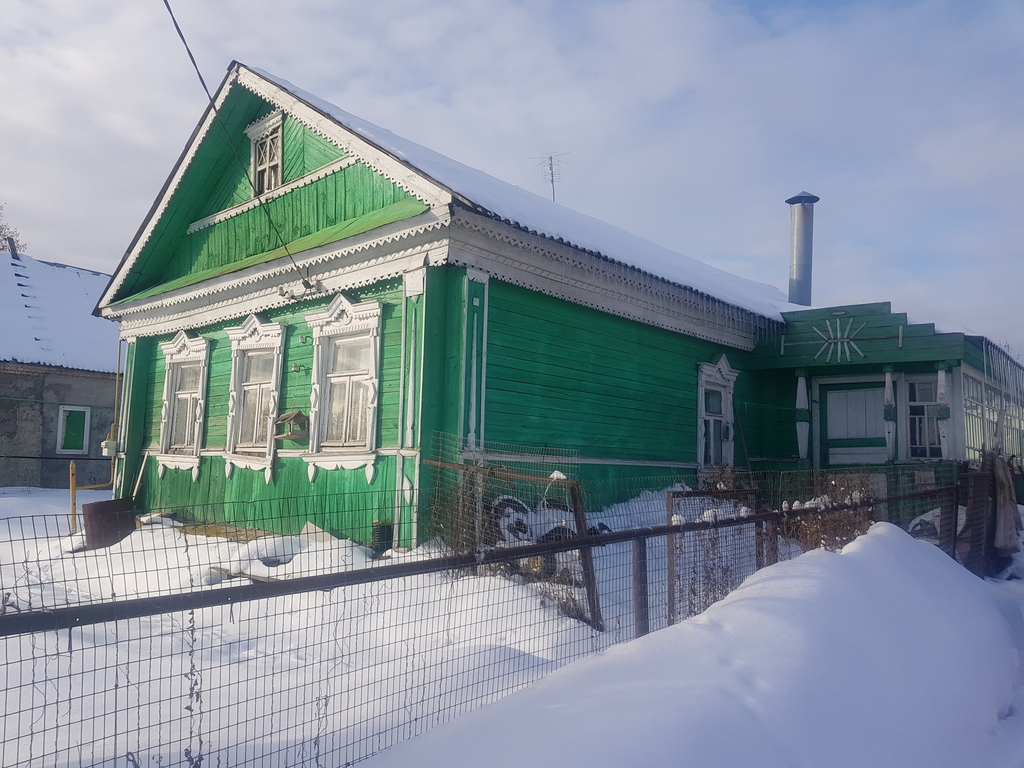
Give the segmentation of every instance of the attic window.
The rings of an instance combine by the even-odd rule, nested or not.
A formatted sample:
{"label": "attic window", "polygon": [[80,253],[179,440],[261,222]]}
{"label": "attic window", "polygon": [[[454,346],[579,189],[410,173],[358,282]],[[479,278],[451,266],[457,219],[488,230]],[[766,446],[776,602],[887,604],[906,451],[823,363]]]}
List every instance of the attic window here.
{"label": "attic window", "polygon": [[283,112],[277,111],[255,122],[245,130],[251,142],[251,171],[254,196],[259,196],[282,185],[282,134]]}

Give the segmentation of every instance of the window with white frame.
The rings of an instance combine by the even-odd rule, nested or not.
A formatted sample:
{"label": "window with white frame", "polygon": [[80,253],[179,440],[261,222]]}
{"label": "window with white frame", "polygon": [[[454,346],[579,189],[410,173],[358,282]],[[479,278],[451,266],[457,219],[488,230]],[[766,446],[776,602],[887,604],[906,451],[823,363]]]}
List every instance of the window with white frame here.
{"label": "window with white frame", "polygon": [[187,451],[197,446],[198,430],[197,416],[199,407],[200,393],[199,383],[201,374],[201,367],[199,363],[178,364],[172,368],[174,397],[172,412],[170,449],[171,453]]}
{"label": "window with white frame", "polygon": [[282,138],[283,114],[279,110],[250,125],[246,130],[251,143],[251,172],[255,197],[279,187],[283,183],[282,172],[283,143]]}
{"label": "window with white frame", "polygon": [[273,454],[273,423],[276,419],[282,358],[283,326],[278,323],[261,323],[251,314],[241,326],[224,329],[232,344],[232,366],[228,418],[227,454],[248,454],[264,464],[269,462]]}
{"label": "window with white frame", "polygon": [[373,356],[372,351],[373,339],[369,336],[341,336],[327,339],[325,353],[327,358],[324,384],[326,388],[325,401],[326,409],[322,445],[327,446],[365,446],[367,439],[367,408]]}
{"label": "window with white frame", "polygon": [[240,450],[263,449],[267,445],[272,402],[275,390],[273,374],[274,370],[274,352],[253,350],[244,352],[240,357],[241,373],[239,387],[241,397],[237,446]]}
{"label": "window with white frame", "polygon": [[721,389],[709,388],[704,389],[704,411],[702,423],[703,442],[701,460],[701,465],[719,465],[724,463],[724,445],[728,432],[723,410],[724,393]]}
{"label": "window with white frame", "polygon": [[57,454],[87,454],[89,449],[90,408],[83,406],[70,406],[62,405],[59,410],[57,443],[56,450]]}
{"label": "window with white frame", "polygon": [[701,365],[698,389],[698,425],[699,429],[698,462],[702,467],[732,464],[734,459],[733,424],[733,390],[739,372],[732,369],[725,355],[720,355],[714,363]]}
{"label": "window with white frame", "polygon": [[166,361],[162,412],[160,442],[160,454],[172,454],[198,456],[201,443],[208,361],[208,341],[204,338],[191,338],[181,330],[171,341],[159,345]]}
{"label": "window with white frame", "polygon": [[908,381],[908,409],[909,427],[908,448],[910,458],[942,458],[942,448],[940,439],[939,418],[944,406],[938,400],[938,382],[934,379],[913,381]]}
{"label": "window with white frame", "polygon": [[372,451],[376,444],[376,418],[378,375],[380,307],[378,302],[351,303],[340,293],[326,310],[306,317],[314,336],[314,351],[310,422],[310,452]]}

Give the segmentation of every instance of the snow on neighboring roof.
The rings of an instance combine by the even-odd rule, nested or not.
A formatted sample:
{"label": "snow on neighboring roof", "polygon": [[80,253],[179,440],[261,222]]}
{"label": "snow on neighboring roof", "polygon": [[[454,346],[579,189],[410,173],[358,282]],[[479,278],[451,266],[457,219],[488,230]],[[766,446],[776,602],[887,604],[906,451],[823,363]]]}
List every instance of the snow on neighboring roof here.
{"label": "snow on neighboring roof", "polygon": [[668,249],[465,165],[348,113],[328,102],[262,70],[247,67],[396,158],[406,163],[458,195],[518,227],[571,245],[693,289],[755,313],[779,320],[781,311],[805,308],[789,304],[785,295],[775,287],[739,277]]}
{"label": "snow on neighboring roof", "polygon": [[116,365],[118,327],[116,323],[91,315],[110,279],[109,275],[82,268],[32,259],[26,255],[0,251],[0,326],[4,331],[0,339],[0,360],[102,372],[114,372]]}

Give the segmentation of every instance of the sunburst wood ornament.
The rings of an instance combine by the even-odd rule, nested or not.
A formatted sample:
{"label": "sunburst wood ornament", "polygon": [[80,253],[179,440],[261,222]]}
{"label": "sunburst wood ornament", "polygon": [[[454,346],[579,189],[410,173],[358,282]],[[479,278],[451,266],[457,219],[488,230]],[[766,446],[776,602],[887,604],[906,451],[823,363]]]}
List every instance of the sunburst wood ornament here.
{"label": "sunburst wood ornament", "polygon": [[813,358],[817,361],[825,353],[825,364],[830,362],[835,351],[836,363],[842,362],[844,353],[848,362],[852,362],[852,349],[862,358],[866,356],[854,340],[867,323],[863,321],[859,327],[851,332],[854,318],[850,318],[846,326],[842,328],[842,318],[836,318],[836,325],[833,329],[830,319],[825,320],[827,334],[817,327],[811,327],[821,338],[823,343]]}

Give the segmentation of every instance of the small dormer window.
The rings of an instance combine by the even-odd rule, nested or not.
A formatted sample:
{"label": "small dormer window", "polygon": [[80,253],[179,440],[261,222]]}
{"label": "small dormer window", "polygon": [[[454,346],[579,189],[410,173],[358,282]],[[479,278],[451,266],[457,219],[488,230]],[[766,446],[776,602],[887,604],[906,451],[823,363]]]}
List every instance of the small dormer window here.
{"label": "small dormer window", "polygon": [[254,196],[260,196],[282,185],[282,135],[283,113],[277,111],[251,124],[245,131],[251,142],[251,171]]}

